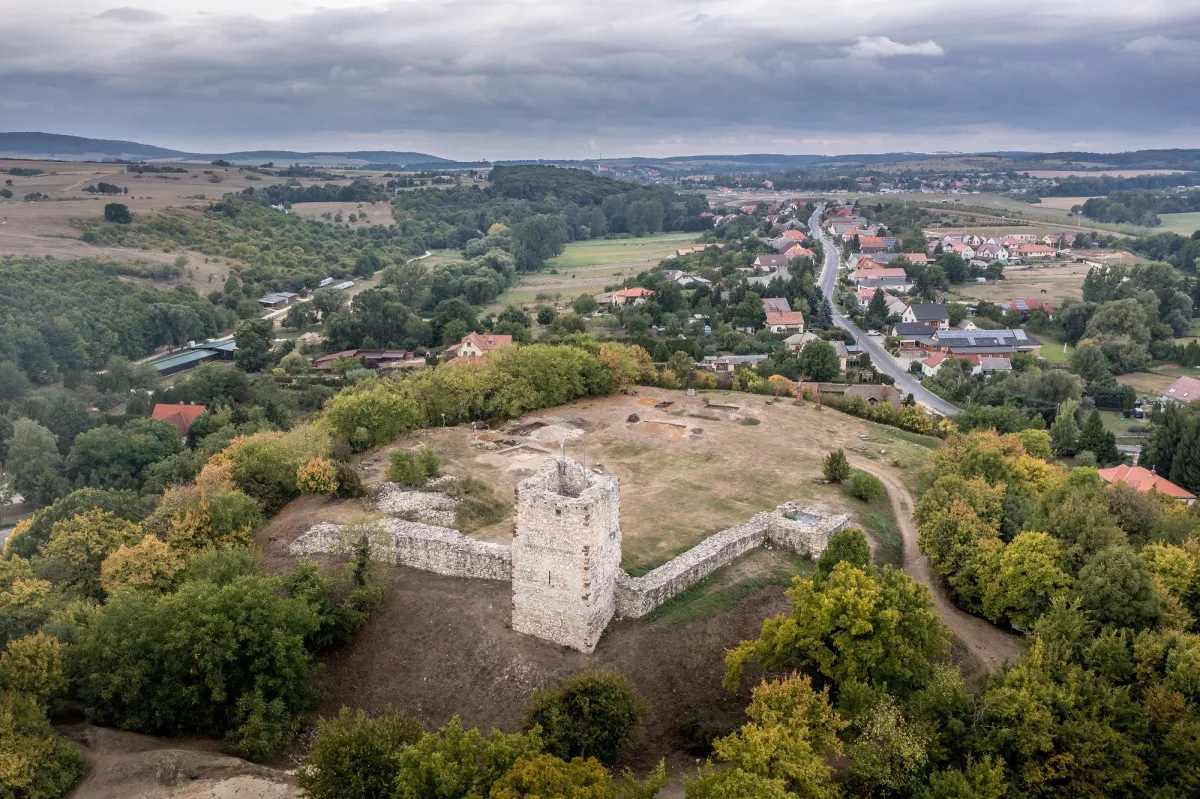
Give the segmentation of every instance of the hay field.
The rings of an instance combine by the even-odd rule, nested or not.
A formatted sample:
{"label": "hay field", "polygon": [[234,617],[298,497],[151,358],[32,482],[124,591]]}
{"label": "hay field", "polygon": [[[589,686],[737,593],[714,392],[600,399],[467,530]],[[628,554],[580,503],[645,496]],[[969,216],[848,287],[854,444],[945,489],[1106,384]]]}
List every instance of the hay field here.
{"label": "hay field", "polygon": [[951,294],[961,298],[973,300],[985,300],[996,303],[1013,298],[1033,298],[1051,302],[1060,301],[1065,298],[1082,299],[1082,283],[1089,270],[1087,265],[1079,263],[1044,266],[1027,266],[1005,267],[1003,280],[984,284],[968,283],[952,287]]}
{"label": "hay field", "polygon": [[1092,197],[1042,197],[1040,203],[1035,206],[1040,209],[1043,208],[1070,211],[1072,207],[1083,204]]}
{"label": "hay field", "polygon": [[[391,204],[386,202],[315,202],[294,204],[291,210],[303,219],[320,221],[332,223],[332,218],[340,213],[343,217],[343,223],[354,229],[376,225],[389,226],[395,222]],[[356,215],[356,221],[352,223],[348,220],[351,214]],[[325,213],[330,213],[330,219],[322,218]]]}

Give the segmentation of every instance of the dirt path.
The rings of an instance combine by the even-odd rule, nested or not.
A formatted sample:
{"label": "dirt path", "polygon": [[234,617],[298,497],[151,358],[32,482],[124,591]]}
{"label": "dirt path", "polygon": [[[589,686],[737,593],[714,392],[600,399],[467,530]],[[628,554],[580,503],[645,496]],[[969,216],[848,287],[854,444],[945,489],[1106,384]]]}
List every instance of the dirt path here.
{"label": "dirt path", "polygon": [[991,672],[997,672],[1007,663],[1015,663],[1025,654],[1025,647],[1020,638],[959,609],[952,603],[927,557],[919,551],[917,533],[913,519],[915,500],[906,488],[894,474],[872,461],[849,457],[851,464],[878,477],[885,485],[903,540],[904,570],[909,576],[928,587],[936,609],[944,625],[965,644],[969,651]]}

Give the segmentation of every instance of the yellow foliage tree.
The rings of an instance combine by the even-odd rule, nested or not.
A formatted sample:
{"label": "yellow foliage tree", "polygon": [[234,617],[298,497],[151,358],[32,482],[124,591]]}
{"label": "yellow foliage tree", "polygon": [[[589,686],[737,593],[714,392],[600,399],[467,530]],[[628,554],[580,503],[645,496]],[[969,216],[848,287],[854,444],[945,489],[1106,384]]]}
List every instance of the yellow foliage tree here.
{"label": "yellow foliage tree", "polygon": [[101,562],[122,545],[133,544],[140,540],[144,534],[141,526],[99,509],[95,509],[55,523],[52,527],[46,550],[47,556],[57,562],[62,571],[62,582],[69,585],[78,585],[89,595],[99,595],[99,575]]}
{"label": "yellow foliage tree", "polygon": [[7,690],[20,691],[34,696],[45,707],[65,693],[69,683],[63,668],[63,657],[67,646],[56,638],[39,632],[10,642],[0,657],[0,686]]}
{"label": "yellow foliage tree", "polygon": [[12,608],[39,608],[48,596],[51,588],[51,582],[36,578],[28,561],[18,557],[0,559],[0,612]]}
{"label": "yellow foliage tree", "polygon": [[333,462],[327,458],[312,458],[297,471],[297,484],[301,493],[310,494],[324,495],[334,493],[338,488],[337,471]]}
{"label": "yellow foliage tree", "polygon": [[147,535],[135,546],[121,546],[101,563],[101,585],[109,595],[124,590],[148,590],[165,591],[170,589],[176,576],[186,565],[184,559],[178,552],[152,535]]}

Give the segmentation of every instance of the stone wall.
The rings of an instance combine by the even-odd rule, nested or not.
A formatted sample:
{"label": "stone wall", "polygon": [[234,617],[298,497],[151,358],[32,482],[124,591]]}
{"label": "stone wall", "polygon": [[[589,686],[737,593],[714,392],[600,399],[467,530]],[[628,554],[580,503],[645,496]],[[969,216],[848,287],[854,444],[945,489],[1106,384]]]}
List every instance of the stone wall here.
{"label": "stone wall", "polygon": [[592,651],[616,610],[615,592],[621,557],[621,535],[619,521],[619,483],[616,478],[594,473],[571,459],[557,458],[548,459],[539,472],[518,484],[512,551],[512,629],[586,652]]}
{"label": "stone wall", "polygon": [[[510,580],[512,576],[511,548],[498,544],[479,541],[448,528],[437,527],[393,518],[370,522],[355,528],[368,534],[372,558],[381,562],[409,567],[444,575],[483,579]],[[292,543],[290,550],[293,554],[342,553],[353,547],[355,542],[343,540],[344,526],[324,523],[316,525]]]}

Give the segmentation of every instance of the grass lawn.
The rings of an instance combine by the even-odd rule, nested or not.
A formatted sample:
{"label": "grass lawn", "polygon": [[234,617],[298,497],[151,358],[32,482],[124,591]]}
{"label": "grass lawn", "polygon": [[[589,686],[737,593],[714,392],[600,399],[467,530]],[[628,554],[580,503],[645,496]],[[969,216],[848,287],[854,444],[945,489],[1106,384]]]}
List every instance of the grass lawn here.
{"label": "grass lawn", "polygon": [[841,486],[847,502],[851,507],[860,526],[878,544],[873,554],[874,563],[881,566],[888,565],[898,568],[903,567],[903,539],[898,527],[885,487],[883,495],[870,502],[865,502],[852,496],[849,489],[851,481],[846,481]]}
{"label": "grass lawn", "polygon": [[1132,387],[1141,394],[1157,396],[1179,376],[1200,374],[1200,370],[1192,370],[1176,366],[1169,367],[1157,367],[1153,372],[1143,371],[1121,375],[1117,377],[1118,382]]}
{"label": "grass lawn", "polygon": [[1068,362],[1074,351],[1074,347],[1066,343],[1060,338],[1054,335],[1038,333],[1033,335],[1042,342],[1041,357],[1049,362],[1063,363]]}
{"label": "grass lawn", "polygon": [[637,238],[581,241],[568,244],[564,253],[548,261],[546,268],[539,273],[519,275],[515,284],[483,312],[497,312],[509,305],[525,305],[537,302],[539,294],[552,304],[564,304],[583,293],[599,294],[608,285],[617,283],[651,268],[678,249],[693,244],[699,237],[694,233],[669,233]]}
{"label": "grass lawn", "polygon": [[1190,237],[1194,231],[1200,230],[1200,212],[1192,212],[1190,213],[1166,214],[1159,215],[1162,222],[1161,226],[1151,229],[1154,232],[1171,232]]}
{"label": "grass lawn", "polygon": [[1131,436],[1131,428],[1136,427],[1141,430],[1149,430],[1149,424],[1143,421],[1136,420],[1131,415],[1122,419],[1122,413],[1115,411],[1108,411],[1100,410],[1100,415],[1106,430],[1113,433],[1119,439],[1125,438],[1137,441],[1143,440],[1135,436]]}

